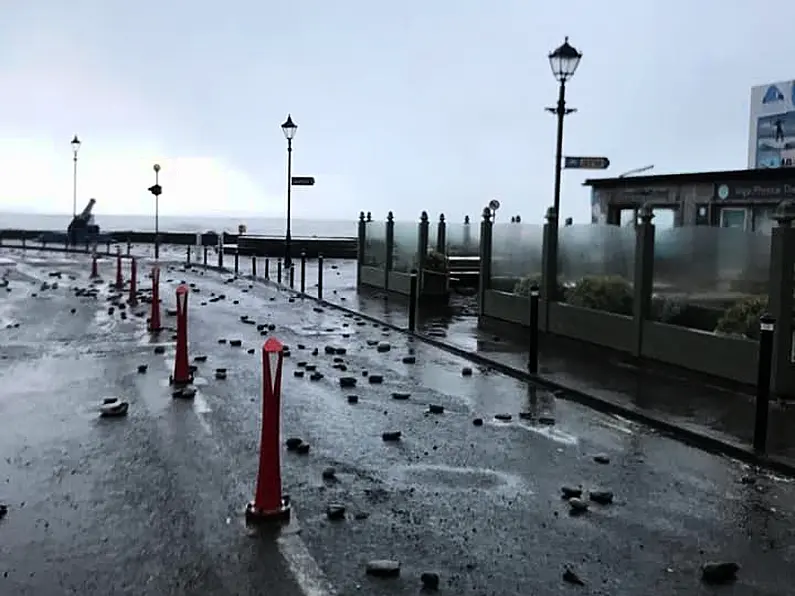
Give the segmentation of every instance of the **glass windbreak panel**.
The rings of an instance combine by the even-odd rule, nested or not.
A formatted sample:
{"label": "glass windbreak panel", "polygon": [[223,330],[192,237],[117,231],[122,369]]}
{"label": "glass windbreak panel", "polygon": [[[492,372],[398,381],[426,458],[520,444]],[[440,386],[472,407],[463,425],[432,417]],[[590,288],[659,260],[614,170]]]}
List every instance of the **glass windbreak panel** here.
{"label": "glass windbreak panel", "polygon": [[604,224],[577,224],[559,229],[558,273],[560,282],[570,285],[587,276],[617,276],[631,283],[634,277],[635,245],[636,232],[634,226],[623,227]]}
{"label": "glass windbreak panel", "polygon": [[416,222],[394,222],[394,239],[392,259],[392,270],[400,272],[409,272],[417,266],[416,260],[418,245],[418,234],[419,224]]}
{"label": "glass windbreak panel", "polygon": [[491,276],[490,285],[492,289],[509,292],[528,293],[531,283],[540,283],[541,277],[541,257],[543,242],[543,225],[537,224],[495,223],[492,228]]}
{"label": "glass windbreak panel", "polygon": [[667,323],[713,332],[732,306],[747,300],[765,302],[768,289],[771,236],[732,227],[689,226],[656,232],[653,283],[653,315],[655,319]]}
{"label": "glass windbreak panel", "polygon": [[371,221],[365,224],[365,234],[364,265],[375,267],[385,267],[386,263],[386,222]]}
{"label": "glass windbreak panel", "polygon": [[475,257],[479,256],[480,224],[448,223],[446,228],[447,254],[451,256],[462,256]]}
{"label": "glass windbreak panel", "polygon": [[[429,251],[433,250],[433,251],[437,250],[438,228],[438,220],[429,223],[428,232],[428,245],[427,250]],[[419,230],[417,233],[419,234]]]}

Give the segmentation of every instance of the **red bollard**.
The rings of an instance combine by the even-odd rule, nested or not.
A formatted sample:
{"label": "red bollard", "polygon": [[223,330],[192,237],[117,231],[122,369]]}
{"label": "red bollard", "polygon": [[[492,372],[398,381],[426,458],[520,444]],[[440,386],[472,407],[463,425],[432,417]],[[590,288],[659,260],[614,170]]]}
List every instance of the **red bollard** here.
{"label": "red bollard", "polygon": [[159,283],[160,271],[157,265],[153,267],[151,275],[152,277],[152,296],[151,309],[149,321],[149,331],[153,333],[159,332],[162,328],[161,324],[159,290]]}
{"label": "red bollard", "polygon": [[119,248],[117,248],[117,258],[116,277],[115,286],[117,290],[123,289],[122,263],[122,258],[121,253]]}
{"label": "red bollard", "polygon": [[246,522],[257,523],[272,521],[289,521],[291,509],[289,498],[282,493],[280,466],[280,399],[283,357],[283,344],[271,336],[263,346],[263,406],[260,455],[255,500],[246,505]]}
{"label": "red bollard", "polygon": [[172,378],[172,383],[176,385],[186,385],[192,382],[188,361],[187,324],[187,318],[188,296],[189,291],[187,286],[183,284],[176,289],[177,322],[176,341],[176,350],[174,370]]}
{"label": "red bollard", "polygon": [[99,278],[98,269],[97,256],[95,252],[92,257],[92,265],[90,277],[93,279]]}
{"label": "red bollard", "polygon": [[131,259],[130,273],[129,296],[128,300],[128,304],[132,306],[137,306],[138,302],[137,295],[137,262],[135,258]]}

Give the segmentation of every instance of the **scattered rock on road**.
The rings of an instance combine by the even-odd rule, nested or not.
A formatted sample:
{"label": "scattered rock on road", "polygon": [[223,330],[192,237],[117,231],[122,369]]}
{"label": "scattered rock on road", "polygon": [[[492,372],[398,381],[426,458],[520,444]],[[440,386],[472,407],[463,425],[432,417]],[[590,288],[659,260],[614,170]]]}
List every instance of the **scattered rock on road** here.
{"label": "scattered rock on road", "polygon": [[494,415],[495,419],[501,421],[506,422],[511,421],[512,417],[511,414],[503,413],[502,413]]}
{"label": "scattered rock on road", "polygon": [[599,455],[595,455],[593,459],[596,463],[605,464],[609,464],[610,460],[608,456],[604,454],[597,454]]}
{"label": "scattered rock on road", "polygon": [[564,581],[575,585],[584,586],[585,582],[570,568],[567,566],[562,576]]}
{"label": "scattered rock on road", "polygon": [[707,562],[702,567],[702,576],[701,578],[704,583],[716,585],[725,584],[732,582],[736,580],[736,572],[740,569],[739,565],[733,562]]}
{"label": "scattered rock on road", "polygon": [[611,491],[590,491],[589,496],[590,500],[603,505],[611,504],[613,502],[614,496]]}
{"label": "scattered rock on road", "polygon": [[400,562],[393,560],[372,560],[367,563],[366,570],[367,575],[370,575],[376,577],[396,577],[400,575]]}
{"label": "scattered rock on road", "polygon": [[580,498],[584,490],[580,487],[562,486],[561,490],[563,498],[567,499],[576,498]]}
{"label": "scattered rock on road", "polygon": [[285,445],[288,451],[295,451],[303,442],[302,438],[295,437],[291,437],[285,440]]}
{"label": "scattered rock on road", "polygon": [[568,503],[570,508],[570,513],[573,515],[578,515],[584,513],[588,510],[588,503],[580,498],[576,497],[568,499]]}
{"label": "scattered rock on road", "polygon": [[335,480],[336,478],[336,469],[333,467],[326,467],[322,472],[322,478],[325,480]]}
{"label": "scattered rock on road", "polygon": [[431,404],[429,406],[428,412],[432,414],[443,414],[444,412],[444,406],[441,405]]}
{"label": "scattered rock on road", "polygon": [[400,440],[402,435],[401,431],[388,431],[382,433],[382,440],[385,442],[395,442]]}
{"label": "scattered rock on road", "polygon": [[463,367],[461,372],[463,376],[472,376],[473,372],[472,368],[467,366]]}
{"label": "scattered rock on road", "polygon": [[476,426],[482,426],[483,424],[483,419],[481,418],[477,418],[473,419],[473,425]]}
{"label": "scattered rock on road", "polygon": [[430,591],[434,591],[438,590],[440,581],[438,573],[433,572],[423,572],[420,578],[424,589]]}
{"label": "scattered rock on road", "polygon": [[344,506],[340,504],[331,504],[327,506],[326,513],[328,519],[334,521],[343,520],[345,517],[345,512],[346,510]]}

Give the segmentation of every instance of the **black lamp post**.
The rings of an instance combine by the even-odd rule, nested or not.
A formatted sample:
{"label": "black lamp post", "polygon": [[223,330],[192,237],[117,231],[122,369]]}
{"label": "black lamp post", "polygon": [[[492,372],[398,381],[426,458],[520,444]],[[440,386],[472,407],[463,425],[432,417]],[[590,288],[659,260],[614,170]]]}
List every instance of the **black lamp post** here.
{"label": "black lamp post", "polygon": [[563,44],[555,50],[548,56],[553,74],[559,82],[559,95],[556,107],[545,108],[547,111],[557,116],[557,139],[555,163],[554,209],[557,222],[559,216],[560,206],[561,173],[562,163],[563,125],[565,116],[577,110],[572,108],[566,108],[565,98],[566,82],[574,75],[582,57],[581,53],[568,43],[568,37],[566,37]]}
{"label": "black lamp post", "polygon": [[283,132],[288,144],[287,149],[287,221],[286,226],[285,249],[284,266],[288,271],[291,266],[291,191],[292,179],[291,172],[292,150],[292,141],[297,131],[297,126],[292,120],[289,113],[287,119],[281,126]]}
{"label": "black lamp post", "polygon": [[155,173],[155,184],[148,189],[155,197],[155,240],[154,244],[155,248],[155,259],[159,261],[159,197],[162,193],[162,188],[159,184],[159,172],[162,167],[158,164],[154,164],[153,169]]}
{"label": "black lamp post", "polygon": [[77,194],[77,171],[78,153],[81,146],[81,141],[79,140],[77,135],[75,135],[71,142],[71,146],[73,153],[73,221],[76,216]]}

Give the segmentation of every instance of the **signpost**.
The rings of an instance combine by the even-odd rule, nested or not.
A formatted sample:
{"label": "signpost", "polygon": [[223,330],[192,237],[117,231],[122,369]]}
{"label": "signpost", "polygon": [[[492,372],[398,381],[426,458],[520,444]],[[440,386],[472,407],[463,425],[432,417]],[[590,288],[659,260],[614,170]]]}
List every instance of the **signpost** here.
{"label": "signpost", "polygon": [[315,178],[310,176],[293,176],[291,179],[291,184],[294,186],[314,186],[315,182]]}
{"label": "signpost", "polygon": [[566,156],[564,159],[564,168],[569,169],[594,169],[598,170],[603,169],[607,169],[611,163],[607,157],[572,157]]}

